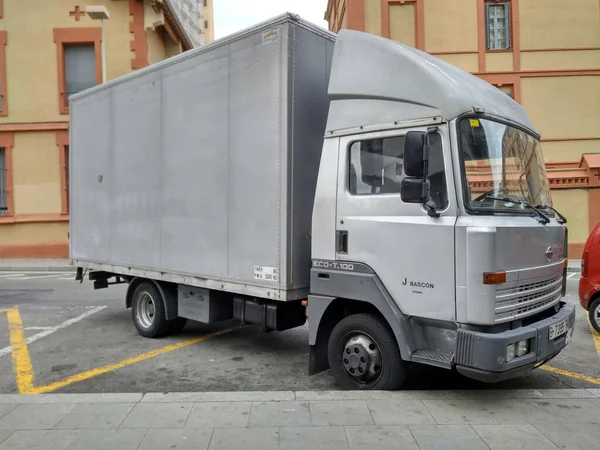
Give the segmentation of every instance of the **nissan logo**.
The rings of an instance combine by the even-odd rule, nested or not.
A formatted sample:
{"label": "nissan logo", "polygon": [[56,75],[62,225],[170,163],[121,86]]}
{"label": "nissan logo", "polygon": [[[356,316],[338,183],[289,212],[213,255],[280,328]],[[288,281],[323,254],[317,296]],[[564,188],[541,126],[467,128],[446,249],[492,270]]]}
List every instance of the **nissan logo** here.
{"label": "nissan logo", "polygon": [[552,247],[548,247],[545,253],[545,258],[547,262],[549,262],[551,261],[554,254]]}

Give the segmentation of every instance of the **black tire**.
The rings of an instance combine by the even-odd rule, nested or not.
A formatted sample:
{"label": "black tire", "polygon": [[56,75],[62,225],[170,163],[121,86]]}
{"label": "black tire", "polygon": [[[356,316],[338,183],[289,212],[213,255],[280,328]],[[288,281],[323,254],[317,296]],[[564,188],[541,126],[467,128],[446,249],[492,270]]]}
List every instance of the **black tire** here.
{"label": "black tire", "polygon": [[[132,300],[132,318],[135,326],[139,334],[144,337],[151,338],[156,338],[163,337],[168,334],[170,322],[166,320],[166,315],[164,305],[164,300],[160,292],[154,284],[150,282],[143,282],[135,289]],[[149,296],[154,306],[153,313],[151,320],[145,319],[143,314],[140,310],[144,308],[143,302],[147,303]]]}
{"label": "black tire", "polygon": [[590,304],[589,309],[589,320],[592,326],[596,332],[600,333],[600,296],[593,300]]}
{"label": "black tire", "polygon": [[170,335],[173,334],[177,334],[181,332],[184,328],[187,322],[187,318],[178,317],[168,322],[170,323],[169,324],[169,328],[168,332]]}
{"label": "black tire", "polygon": [[[339,387],[346,390],[395,390],[401,387],[407,376],[407,365],[401,358],[397,342],[394,335],[385,321],[376,315],[370,314],[355,314],[345,318],[336,325],[330,336],[328,344],[328,357],[331,371]],[[380,365],[371,362],[376,358],[367,360],[369,370],[372,375],[372,379],[359,379],[350,374],[347,363],[348,359],[343,357],[348,350],[347,343],[358,336],[364,336],[377,346],[372,349],[380,358]]]}

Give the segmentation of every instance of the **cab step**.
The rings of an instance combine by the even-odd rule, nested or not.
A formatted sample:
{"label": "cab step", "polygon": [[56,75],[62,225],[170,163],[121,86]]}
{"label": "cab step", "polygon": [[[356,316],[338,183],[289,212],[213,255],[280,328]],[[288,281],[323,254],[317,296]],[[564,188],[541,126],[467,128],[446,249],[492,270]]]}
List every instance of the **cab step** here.
{"label": "cab step", "polygon": [[443,368],[450,369],[452,366],[453,355],[433,350],[418,350],[411,354],[411,361],[413,362],[420,363]]}

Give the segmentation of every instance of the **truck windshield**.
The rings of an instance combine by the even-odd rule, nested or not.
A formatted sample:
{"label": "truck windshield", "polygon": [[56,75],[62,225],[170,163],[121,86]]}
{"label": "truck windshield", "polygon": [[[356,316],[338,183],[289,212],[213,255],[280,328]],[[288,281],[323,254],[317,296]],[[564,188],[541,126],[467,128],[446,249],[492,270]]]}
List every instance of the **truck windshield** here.
{"label": "truck windshield", "polygon": [[531,205],[542,207],[552,207],[550,188],[539,140],[525,132],[499,122],[480,118],[466,118],[461,120],[459,137],[466,180],[465,200],[467,207],[473,210],[484,211],[500,210],[504,212],[516,212],[531,213]]}

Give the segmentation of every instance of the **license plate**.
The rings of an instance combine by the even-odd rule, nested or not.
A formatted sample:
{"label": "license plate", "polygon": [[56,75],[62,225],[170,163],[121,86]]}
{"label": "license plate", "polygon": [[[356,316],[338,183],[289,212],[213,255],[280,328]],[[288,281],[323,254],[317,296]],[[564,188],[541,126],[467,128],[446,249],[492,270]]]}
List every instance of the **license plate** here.
{"label": "license plate", "polygon": [[565,334],[568,330],[568,320],[564,321],[554,325],[549,326],[549,340],[553,340]]}

